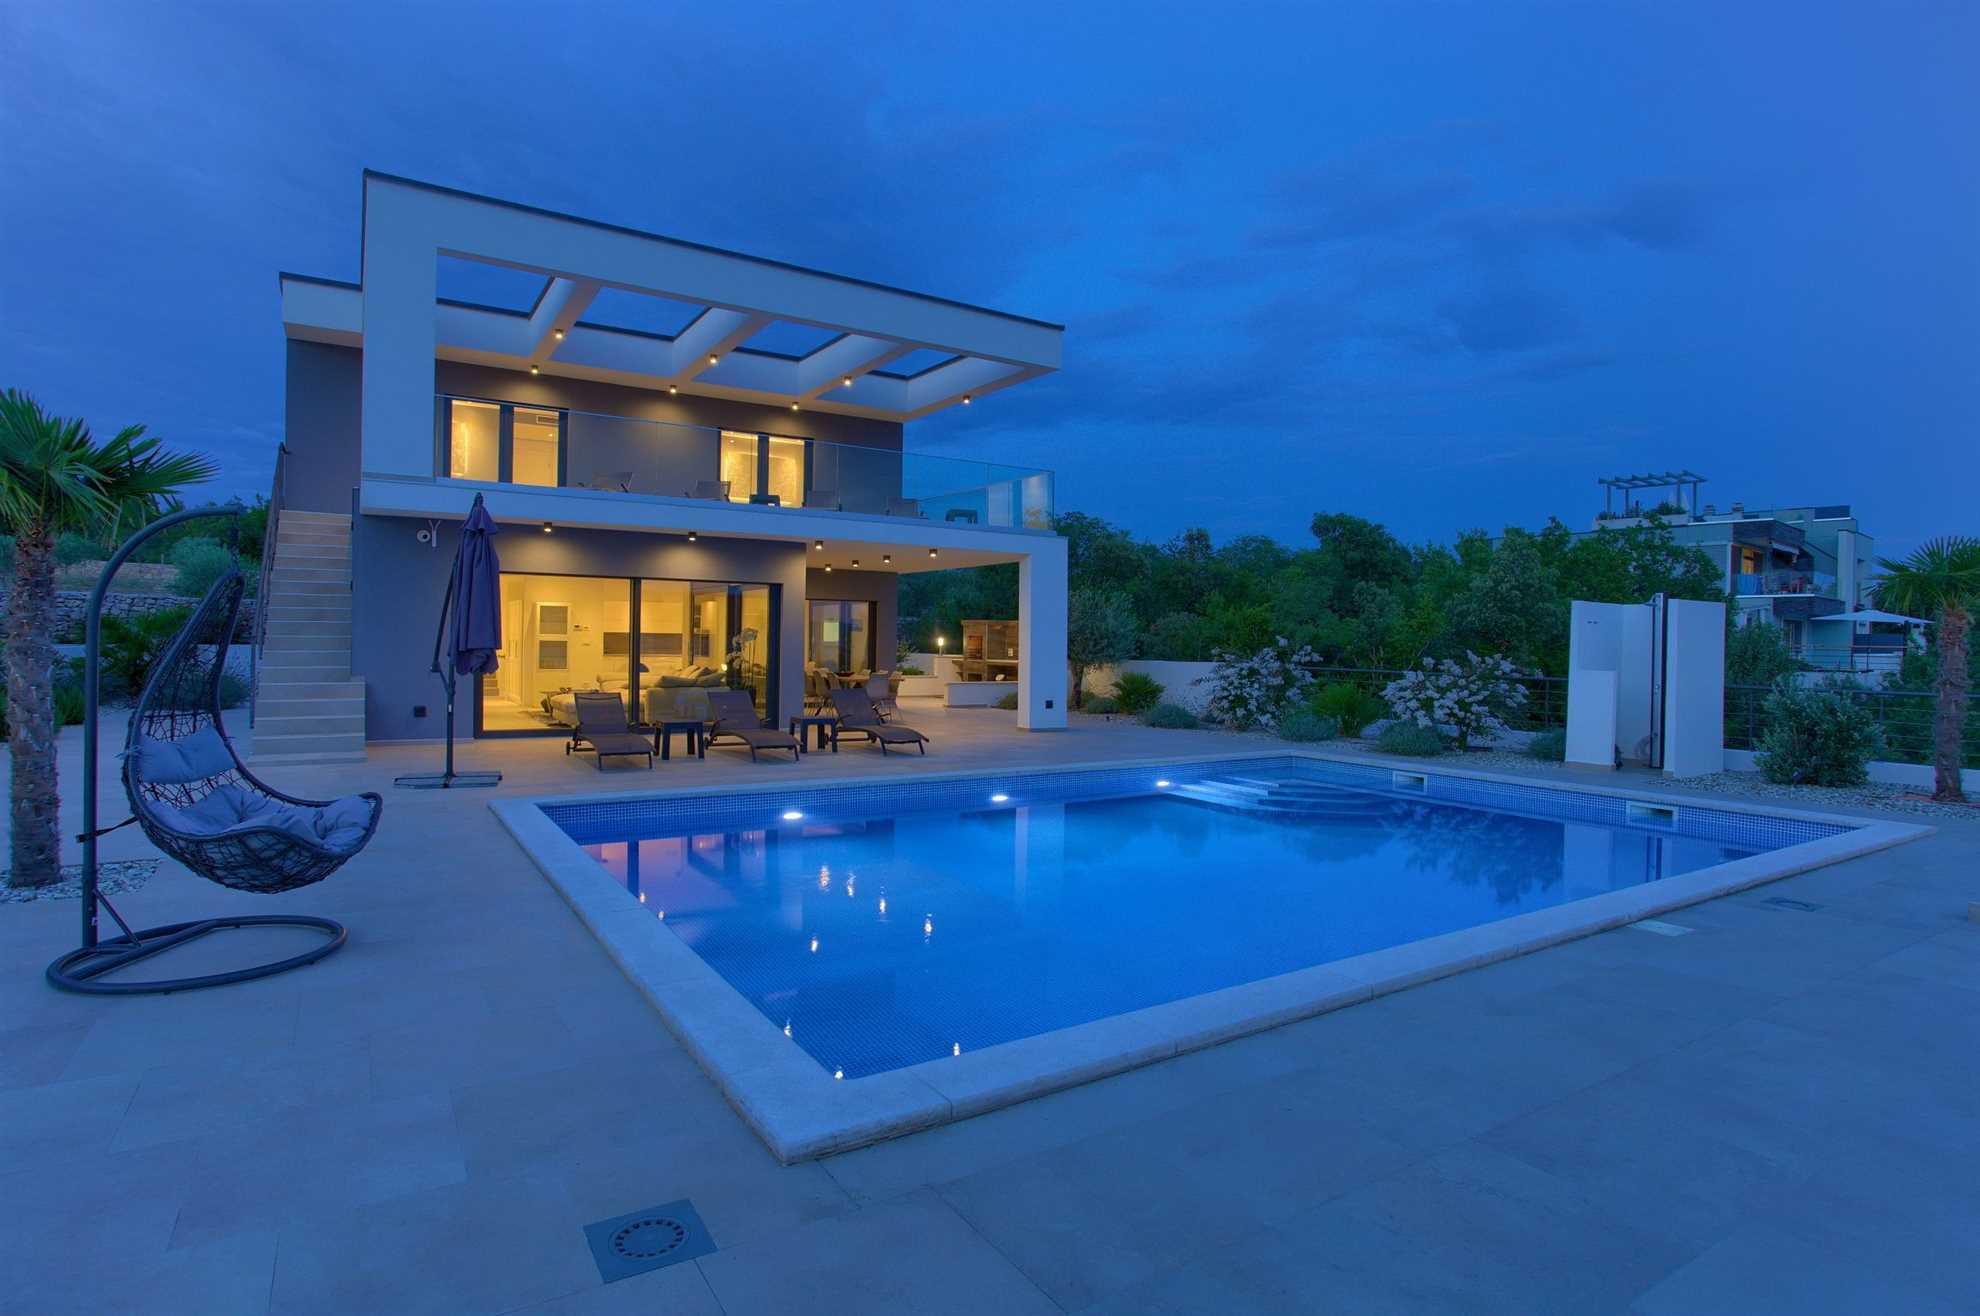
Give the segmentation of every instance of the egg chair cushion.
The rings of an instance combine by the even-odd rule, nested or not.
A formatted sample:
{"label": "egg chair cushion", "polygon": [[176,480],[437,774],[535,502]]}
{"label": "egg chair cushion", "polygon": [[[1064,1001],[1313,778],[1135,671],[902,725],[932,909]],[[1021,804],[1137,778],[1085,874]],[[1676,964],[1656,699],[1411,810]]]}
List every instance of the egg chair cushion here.
{"label": "egg chair cushion", "polygon": [[136,756],[138,771],[144,780],[162,784],[182,784],[206,780],[233,772],[234,759],[220,733],[209,724],[175,740],[163,740],[140,734],[131,752]]}

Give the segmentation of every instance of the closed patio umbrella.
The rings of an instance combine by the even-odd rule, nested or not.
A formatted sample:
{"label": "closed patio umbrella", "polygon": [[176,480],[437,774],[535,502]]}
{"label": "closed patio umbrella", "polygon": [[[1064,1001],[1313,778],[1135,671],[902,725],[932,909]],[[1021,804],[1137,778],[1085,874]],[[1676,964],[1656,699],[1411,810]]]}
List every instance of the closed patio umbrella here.
{"label": "closed patio umbrella", "polygon": [[496,786],[502,779],[500,772],[457,773],[454,769],[455,699],[458,675],[476,676],[497,670],[501,636],[498,557],[491,539],[500,530],[477,493],[462,527],[460,541],[443,598],[431,670],[440,677],[445,693],[445,764],[441,774],[413,774],[396,777],[395,786],[418,789],[440,789]]}

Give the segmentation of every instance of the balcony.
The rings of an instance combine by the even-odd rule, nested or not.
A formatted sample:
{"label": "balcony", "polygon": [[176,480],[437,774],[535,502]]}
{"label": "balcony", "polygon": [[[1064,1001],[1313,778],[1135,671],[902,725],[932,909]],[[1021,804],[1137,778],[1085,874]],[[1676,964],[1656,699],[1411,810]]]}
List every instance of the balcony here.
{"label": "balcony", "polygon": [[524,487],[589,489],[633,497],[706,498],[762,507],[926,519],[957,526],[1050,530],[1054,514],[1054,479],[1050,471],[829,441],[791,434],[761,434],[436,394],[435,417],[436,469],[449,478]]}
{"label": "balcony", "polygon": [[1753,573],[1736,573],[1733,577],[1733,593],[1742,596],[1777,595],[1810,595],[1836,598],[1836,579],[1833,574],[1802,569],[1775,569]]}

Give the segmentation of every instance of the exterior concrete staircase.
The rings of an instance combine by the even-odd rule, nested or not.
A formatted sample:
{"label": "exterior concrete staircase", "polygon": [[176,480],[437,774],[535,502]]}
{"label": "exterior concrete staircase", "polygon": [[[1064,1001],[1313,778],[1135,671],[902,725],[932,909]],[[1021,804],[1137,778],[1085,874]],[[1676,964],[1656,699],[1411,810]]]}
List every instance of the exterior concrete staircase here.
{"label": "exterior concrete staircase", "polygon": [[313,763],[362,761],[365,757],[365,682],[352,676],[351,516],[283,508],[278,517],[275,552],[265,606],[269,609],[260,663],[252,758],[257,763]]}

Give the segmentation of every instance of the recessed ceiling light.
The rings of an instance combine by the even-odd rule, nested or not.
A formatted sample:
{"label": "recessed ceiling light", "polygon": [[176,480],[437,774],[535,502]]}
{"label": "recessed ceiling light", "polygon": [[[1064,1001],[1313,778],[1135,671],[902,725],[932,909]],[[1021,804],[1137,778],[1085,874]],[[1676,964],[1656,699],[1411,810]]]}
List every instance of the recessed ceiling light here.
{"label": "recessed ceiling light", "polygon": [[859,559],[854,558],[850,560],[850,566],[854,568],[859,568]]}
{"label": "recessed ceiling light", "polygon": [[796,412],[799,410],[799,403],[793,402],[790,407],[791,411]]}
{"label": "recessed ceiling light", "polygon": [[827,563],[823,568],[824,572],[828,574],[832,572],[833,568],[831,564]]}
{"label": "recessed ceiling light", "polygon": [[697,532],[691,529],[686,536],[687,540],[692,543],[697,541]]}
{"label": "recessed ceiling light", "polygon": [[668,390],[670,394],[678,394],[678,386],[674,385],[670,385]]}
{"label": "recessed ceiling light", "polygon": [[882,563],[891,563],[891,554],[882,554]]}
{"label": "recessed ceiling light", "polygon": [[823,550],[824,546],[822,539],[814,541],[814,550]]}
{"label": "recessed ceiling light", "polygon": [[540,373],[539,367],[533,363],[530,368],[530,374],[535,375]]}
{"label": "recessed ceiling light", "polygon": [[842,383],[844,387],[851,387],[853,382],[852,377],[848,375],[844,377]]}
{"label": "recessed ceiling light", "polygon": [[554,330],[553,333],[555,338],[560,341],[565,337],[565,331],[560,328]]}
{"label": "recessed ceiling light", "polygon": [[970,405],[972,401],[972,397],[969,395],[964,395],[961,400],[962,404],[966,406]]}
{"label": "recessed ceiling light", "polygon": [[932,559],[938,557],[938,550],[932,547],[927,550],[928,557]]}
{"label": "recessed ceiling light", "polygon": [[719,357],[714,354],[710,354],[707,359],[709,367],[717,365],[719,361]]}

